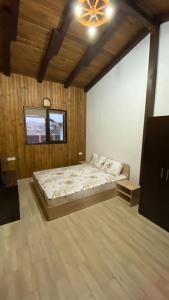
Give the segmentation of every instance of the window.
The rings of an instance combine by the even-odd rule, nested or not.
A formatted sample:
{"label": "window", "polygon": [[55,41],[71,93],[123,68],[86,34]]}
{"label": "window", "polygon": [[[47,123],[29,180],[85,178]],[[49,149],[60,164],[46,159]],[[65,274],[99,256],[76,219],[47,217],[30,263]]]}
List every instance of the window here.
{"label": "window", "polygon": [[67,130],[66,125],[67,127],[67,118],[66,111],[58,110],[45,109],[41,108],[35,108],[27,107],[25,108],[24,109],[25,121],[26,139],[26,143],[29,144],[37,144],[60,143],[66,143],[67,141],[67,135],[66,137]]}
{"label": "window", "polygon": [[62,111],[48,110],[49,128],[49,136],[50,142],[62,142],[65,140],[64,127],[65,121],[66,115],[65,117],[66,112],[64,111]]}
{"label": "window", "polygon": [[48,111],[49,129],[49,139],[51,143],[65,143],[66,141],[66,112],[62,110],[58,110],[50,109]]}

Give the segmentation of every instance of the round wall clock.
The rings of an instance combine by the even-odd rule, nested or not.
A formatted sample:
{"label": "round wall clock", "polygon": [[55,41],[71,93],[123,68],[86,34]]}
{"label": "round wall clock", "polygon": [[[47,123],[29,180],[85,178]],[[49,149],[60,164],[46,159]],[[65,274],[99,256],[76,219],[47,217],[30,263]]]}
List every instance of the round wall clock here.
{"label": "round wall clock", "polygon": [[43,106],[45,107],[49,107],[50,109],[51,105],[51,100],[48,98],[44,98],[43,101]]}

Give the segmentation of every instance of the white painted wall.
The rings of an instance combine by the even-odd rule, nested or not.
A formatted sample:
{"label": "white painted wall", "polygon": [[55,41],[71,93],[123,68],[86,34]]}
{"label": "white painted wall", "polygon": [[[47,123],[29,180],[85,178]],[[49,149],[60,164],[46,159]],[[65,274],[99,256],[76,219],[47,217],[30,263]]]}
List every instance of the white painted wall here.
{"label": "white painted wall", "polygon": [[157,79],[156,98],[154,115],[156,116],[169,115],[169,22],[162,24],[160,30],[160,42],[159,51],[158,68]]}
{"label": "white painted wall", "polygon": [[139,178],[142,140],[143,125],[145,106],[148,67],[149,47],[149,37],[147,37],[100,81],[88,92],[87,99],[87,157],[88,159],[93,151],[111,158],[124,162],[129,163],[131,167],[131,179],[138,182]]}

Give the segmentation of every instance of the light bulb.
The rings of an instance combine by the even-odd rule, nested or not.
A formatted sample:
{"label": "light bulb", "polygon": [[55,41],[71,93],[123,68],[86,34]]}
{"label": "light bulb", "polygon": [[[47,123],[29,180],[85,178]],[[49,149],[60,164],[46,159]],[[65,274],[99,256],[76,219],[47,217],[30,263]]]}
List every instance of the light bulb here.
{"label": "light bulb", "polygon": [[81,17],[80,16],[82,13],[82,6],[78,4],[76,6],[75,4],[74,11],[74,12],[77,17]]}
{"label": "light bulb", "polygon": [[111,6],[107,6],[105,10],[105,11],[107,18],[111,18],[113,13],[113,10]]}
{"label": "light bulb", "polygon": [[96,27],[92,26],[88,28],[88,32],[90,37],[93,38],[96,34]]}

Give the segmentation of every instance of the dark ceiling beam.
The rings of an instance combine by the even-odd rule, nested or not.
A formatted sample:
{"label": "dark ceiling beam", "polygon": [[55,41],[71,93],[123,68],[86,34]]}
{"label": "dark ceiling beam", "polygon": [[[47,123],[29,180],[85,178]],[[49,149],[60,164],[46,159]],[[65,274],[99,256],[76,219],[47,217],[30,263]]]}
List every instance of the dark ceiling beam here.
{"label": "dark ceiling beam", "polygon": [[157,16],[155,19],[156,21],[156,23],[161,24],[169,21],[169,11],[167,12],[166,12]]}
{"label": "dark ceiling beam", "polygon": [[63,43],[65,37],[72,21],[73,16],[72,9],[72,1],[68,1],[68,3],[65,8],[64,11],[63,15],[63,19],[59,29],[54,28],[51,33],[51,34],[47,48],[41,66],[38,76],[38,82],[42,82],[45,76],[50,60],[55,56],[57,56],[58,53]]}
{"label": "dark ceiling beam", "polygon": [[40,71],[38,77],[38,82],[42,82],[45,76],[46,72],[47,69],[50,61],[52,59],[56,52],[58,48],[58,42],[60,38],[59,37],[60,35],[58,30],[54,28],[51,33],[51,34],[48,45],[45,55],[42,62]]}
{"label": "dark ceiling beam", "polygon": [[126,11],[130,14],[134,16],[136,18],[150,31],[155,27],[155,23],[153,19],[136,4],[138,2],[134,0],[118,0],[117,3],[119,5]]}
{"label": "dark ceiling beam", "polygon": [[99,75],[94,78],[85,88],[85,92],[87,92],[99,81],[114,67],[132,50],[134,48],[147,36],[149,32],[146,30],[141,33],[140,33],[128,44],[126,46],[118,55],[114,58],[113,59],[102,71]]}
{"label": "dark ceiling beam", "polygon": [[12,0],[8,6],[2,6],[1,12],[2,16],[2,23],[4,35],[3,38],[3,71],[5,75],[10,76],[11,72],[11,43],[12,41],[16,41],[17,37],[18,27],[19,11],[20,5],[20,0]]}
{"label": "dark ceiling beam", "polygon": [[89,46],[84,54],[72,72],[67,79],[64,84],[64,87],[67,88],[71,85],[76,77],[83,68],[88,66],[93,59],[98,55],[100,51],[104,46],[105,44],[109,39],[116,31],[117,29],[123,21],[124,20],[124,16],[123,13],[119,13],[121,12],[117,13],[116,17],[113,22],[114,23],[109,24],[109,25],[103,32],[98,40],[93,44]]}
{"label": "dark ceiling beam", "polygon": [[[111,63],[106,66],[98,76],[97,76],[84,88],[85,92],[87,92],[99,81],[116,65],[133,49],[136,45],[140,43],[140,41],[150,32],[146,31],[143,31],[141,34],[139,33],[136,38],[127,45],[118,55],[115,59],[113,59]],[[166,12],[166,13],[156,16],[154,19],[155,24],[158,24],[153,28],[152,32],[156,32],[158,25],[169,21],[169,12]]]}
{"label": "dark ceiling beam", "polygon": [[11,72],[11,40],[10,23],[10,13],[9,11],[6,7],[1,9],[3,10],[1,11],[2,15],[3,33],[3,67],[3,72],[6,76],[10,76]]}

